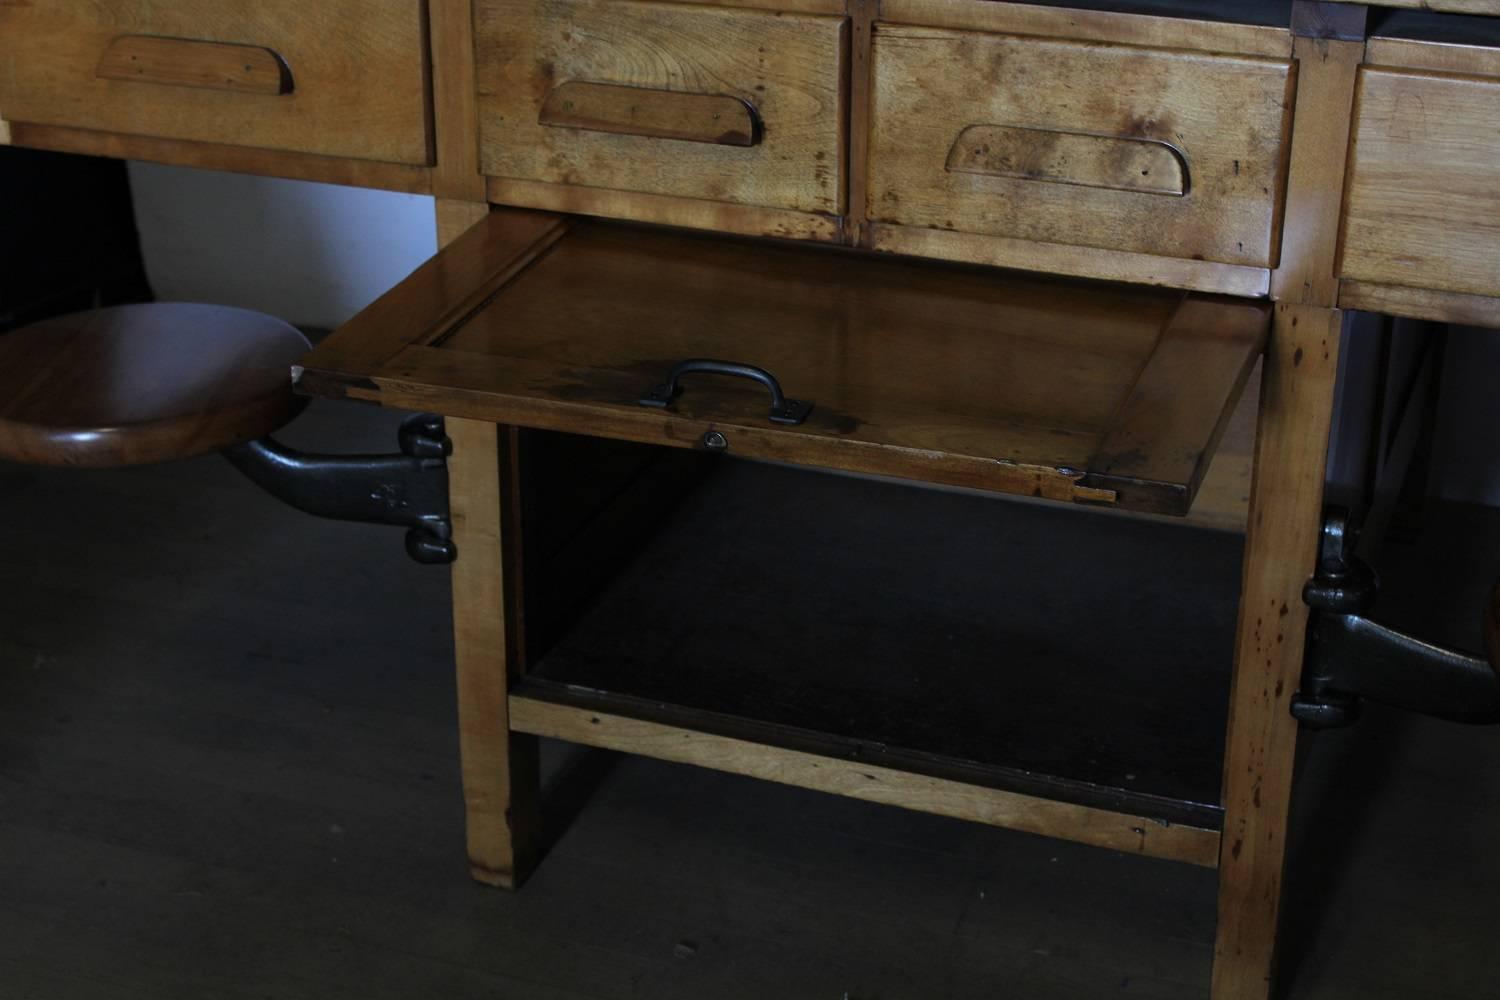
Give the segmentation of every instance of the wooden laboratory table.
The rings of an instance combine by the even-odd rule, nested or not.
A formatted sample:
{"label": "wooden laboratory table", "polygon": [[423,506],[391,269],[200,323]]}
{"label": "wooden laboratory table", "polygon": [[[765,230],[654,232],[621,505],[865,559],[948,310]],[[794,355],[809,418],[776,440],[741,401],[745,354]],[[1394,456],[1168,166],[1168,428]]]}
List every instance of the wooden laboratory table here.
{"label": "wooden laboratory table", "polygon": [[[475,878],[514,888],[538,858],[536,736],[602,746],[1218,869],[1214,1000],[1267,997],[1271,980],[1298,729],[1288,707],[1301,678],[1308,613],[1301,591],[1314,566],[1345,311],[1500,327],[1500,13],[1500,2],[1278,3],[1023,4],[989,0],[264,0],[250,5],[206,0],[0,0],[0,140],[21,146],[432,194],[442,251],[316,349],[294,373],[302,392],[436,411],[449,417],[456,662],[470,862]],[[1116,649],[1032,641],[1038,622],[1005,620],[1001,595],[1017,585],[1119,629]],[[1034,529],[1082,539],[1138,578],[1125,585],[1046,560],[1021,543]],[[1158,566],[1168,516],[1244,531],[1195,534],[1192,565]],[[1136,634],[1121,586],[1144,608],[1189,598],[1182,632]],[[826,474],[834,471],[954,488],[942,492]],[[1078,504],[1148,514],[1145,520],[1065,510]],[[1000,506],[982,493],[1024,494],[1033,504]]]}

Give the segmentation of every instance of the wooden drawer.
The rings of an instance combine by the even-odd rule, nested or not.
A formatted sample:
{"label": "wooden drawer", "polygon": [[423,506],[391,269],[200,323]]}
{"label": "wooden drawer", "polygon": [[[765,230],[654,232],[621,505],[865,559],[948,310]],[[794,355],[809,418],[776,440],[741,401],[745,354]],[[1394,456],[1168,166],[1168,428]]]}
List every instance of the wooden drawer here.
{"label": "wooden drawer", "polygon": [[[764,244],[512,211],[495,212],[315,350],[299,379],[303,390],[527,426],[1062,500],[1177,514],[1186,513],[1265,338],[1268,303],[1145,288],[1022,276],[782,244]],[[803,422],[789,422],[774,415],[768,385],[692,371],[650,407],[642,402],[681,362],[705,357],[756,366],[781,381],[786,396],[814,404]]]}
{"label": "wooden drawer", "polygon": [[253,3],[220,3],[209,0],[29,0],[25,3],[0,3],[0,112],[8,121],[415,165],[431,160],[425,61],[425,4],[417,0],[257,0]]}
{"label": "wooden drawer", "polygon": [[605,208],[560,200],[560,186],[820,214],[824,236],[836,235],[836,216],[843,211],[845,21],[843,17],[617,0],[477,0],[476,16],[481,166],[498,201],[692,224],[695,220],[661,216],[652,199],[615,199]]}
{"label": "wooden drawer", "polygon": [[866,211],[871,222],[1256,267],[1274,266],[1279,252],[1279,229],[1294,82],[1290,59],[1103,43],[1093,38],[1039,37],[880,22],[874,30]]}
{"label": "wooden drawer", "polygon": [[1500,50],[1488,52],[1494,75],[1473,75],[1391,66],[1362,67],[1358,83],[1341,245],[1340,277],[1361,281],[1474,295],[1500,296]]}

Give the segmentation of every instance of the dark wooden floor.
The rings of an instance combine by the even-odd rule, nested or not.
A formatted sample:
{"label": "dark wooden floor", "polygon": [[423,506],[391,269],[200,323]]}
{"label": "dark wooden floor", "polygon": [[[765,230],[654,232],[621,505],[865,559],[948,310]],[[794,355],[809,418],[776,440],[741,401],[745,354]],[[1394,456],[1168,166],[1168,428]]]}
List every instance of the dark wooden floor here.
{"label": "dark wooden floor", "polygon": [[[215,458],[126,472],[59,472],[0,466],[0,998],[92,998],[755,998],[1204,997],[1213,937],[1213,873],[664,764],[546,746],[548,805],[558,840],[526,890],[512,896],[471,884],[463,862],[445,571],[408,563],[397,532],[317,521],[276,505]],[[1319,738],[1304,787],[1309,831],[1293,883],[1294,998],[1492,998],[1500,994],[1500,953],[1493,945],[1500,908],[1500,734],[1375,714],[1356,730]],[[360,407],[314,408],[287,436],[304,447],[385,448],[395,417]],[[1448,553],[1466,562],[1500,544],[1457,543],[1460,518],[1447,517]]]}

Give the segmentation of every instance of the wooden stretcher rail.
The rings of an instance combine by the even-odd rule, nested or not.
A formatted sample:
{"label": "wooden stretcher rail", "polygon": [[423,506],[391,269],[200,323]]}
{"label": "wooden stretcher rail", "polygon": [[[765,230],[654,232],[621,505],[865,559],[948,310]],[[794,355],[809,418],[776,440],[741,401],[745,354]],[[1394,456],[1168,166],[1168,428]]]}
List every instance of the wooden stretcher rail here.
{"label": "wooden stretcher rail", "polygon": [[1216,830],[1163,823],[1157,820],[1064,803],[759,744],[512,695],[509,704],[511,726],[520,732],[744,775],[785,784],[1157,858],[1179,861],[1211,868],[1217,865],[1220,836]]}

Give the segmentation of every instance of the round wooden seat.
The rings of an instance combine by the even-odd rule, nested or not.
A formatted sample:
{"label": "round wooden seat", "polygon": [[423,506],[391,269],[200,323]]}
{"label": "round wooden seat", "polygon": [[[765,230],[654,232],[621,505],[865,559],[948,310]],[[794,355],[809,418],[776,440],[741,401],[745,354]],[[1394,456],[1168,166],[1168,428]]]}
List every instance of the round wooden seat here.
{"label": "round wooden seat", "polygon": [[281,320],[248,310],[200,304],[156,303],[94,310],[40,322],[0,335],[0,459],[35,464],[100,467],[141,464],[207,453],[264,436],[290,420],[300,409],[302,401],[292,394],[290,368],[310,347],[301,332]]}

